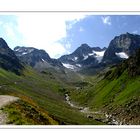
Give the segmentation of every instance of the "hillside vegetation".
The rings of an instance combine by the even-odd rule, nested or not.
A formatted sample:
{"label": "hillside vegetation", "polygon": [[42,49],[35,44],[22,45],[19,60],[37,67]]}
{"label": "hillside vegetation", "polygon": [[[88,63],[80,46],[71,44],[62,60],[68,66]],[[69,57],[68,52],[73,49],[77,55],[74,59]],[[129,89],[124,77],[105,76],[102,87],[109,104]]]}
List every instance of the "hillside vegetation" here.
{"label": "hillside vegetation", "polygon": [[[66,83],[69,81],[61,82],[63,81],[59,79],[63,78],[55,75],[58,73],[53,74],[50,70],[43,73],[39,73],[29,67],[26,67],[23,72],[23,75],[19,76],[11,72],[5,71],[7,70],[0,69],[0,94],[4,95],[5,94],[16,96],[20,98],[20,101],[13,103],[12,104],[5,107],[4,111],[9,114],[9,119],[8,124],[12,123],[17,124],[104,124],[97,121],[89,119],[84,114],[80,112],[76,109],[71,107],[66,103],[65,98],[63,91],[64,88],[70,89],[72,84],[71,80],[70,79],[70,83],[66,88]],[[52,74],[47,74],[50,73]]]}
{"label": "hillside vegetation", "polygon": [[84,87],[78,91],[76,90],[70,93],[71,98],[76,102],[79,102],[80,105],[86,106],[90,107],[90,109],[95,111],[99,111],[99,110],[103,112],[111,115],[117,119],[120,123],[121,124],[140,124],[140,116],[139,118],[140,110],[140,75],[139,77],[140,71],[140,51],[138,51],[136,55],[136,56],[131,57],[127,60],[123,61],[124,62],[120,64],[110,68],[111,69],[106,71],[108,72],[103,72],[98,75],[91,78],[92,77],[85,79],[89,81],[93,84],[85,87]]}
{"label": "hillside vegetation", "polygon": [[17,124],[52,125],[64,124],[71,125],[85,125],[124,124],[140,124],[140,52],[139,48],[140,36],[127,33],[116,37],[111,41],[108,48],[101,49],[98,47],[92,48],[85,44],[81,46],[72,54],[61,57],[61,59],[53,59],[43,50],[39,50],[34,48],[18,47],[15,48],[15,52],[10,49],[6,42],[0,38],[0,95],[9,95],[18,97],[18,100],[1,108],[0,111],[3,112],[5,117],[7,116],[7,124]]}

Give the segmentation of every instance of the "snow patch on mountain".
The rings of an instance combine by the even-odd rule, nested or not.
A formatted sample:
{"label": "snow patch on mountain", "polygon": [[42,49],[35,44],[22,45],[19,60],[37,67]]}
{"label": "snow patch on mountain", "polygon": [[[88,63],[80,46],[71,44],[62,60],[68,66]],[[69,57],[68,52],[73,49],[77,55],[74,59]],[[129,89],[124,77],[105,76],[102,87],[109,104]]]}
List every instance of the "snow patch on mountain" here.
{"label": "snow patch on mountain", "polygon": [[94,52],[87,54],[89,55],[83,55],[84,59],[82,60],[86,60],[89,56],[94,56],[97,60],[99,63],[100,63],[104,55],[105,51],[92,51]]}
{"label": "snow patch on mountain", "polygon": [[64,67],[68,68],[69,69],[74,70],[76,67],[73,65],[66,63],[62,63]]}
{"label": "snow patch on mountain", "polygon": [[40,59],[44,62],[46,61],[44,59]]}
{"label": "snow patch on mountain", "polygon": [[28,53],[30,53],[35,49],[30,49],[29,51],[28,49]]}
{"label": "snow patch on mountain", "polygon": [[129,57],[125,52],[118,52],[120,53],[115,53],[118,57],[126,59]]}
{"label": "snow patch on mountain", "polygon": [[22,51],[21,48],[15,48],[15,51],[20,52]]}
{"label": "snow patch on mountain", "polygon": [[29,53],[28,52],[24,52],[20,55],[24,55]]}
{"label": "snow patch on mountain", "polygon": [[19,53],[16,55],[20,56],[25,55],[30,53],[35,49],[31,48],[27,48],[23,47],[25,48],[21,47],[17,47],[13,50],[17,53]]}
{"label": "snow patch on mountain", "polygon": [[105,51],[93,51],[95,57],[99,63],[101,62],[104,55]]}
{"label": "snow patch on mountain", "polygon": [[76,66],[81,67],[83,67],[79,64],[76,64]]}
{"label": "snow patch on mountain", "polygon": [[85,60],[88,58],[88,55],[83,55],[84,58],[82,59]]}
{"label": "snow patch on mountain", "polygon": [[78,59],[78,57],[75,57],[70,60],[74,61],[77,61]]}
{"label": "snow patch on mountain", "polygon": [[92,53],[90,53],[87,55],[83,55],[84,58],[82,59],[85,60],[90,56],[94,56],[97,60],[99,63],[100,63],[104,55],[105,51],[92,51]]}
{"label": "snow patch on mountain", "polygon": [[94,53],[90,53],[87,55],[92,56],[96,53],[92,52]]}

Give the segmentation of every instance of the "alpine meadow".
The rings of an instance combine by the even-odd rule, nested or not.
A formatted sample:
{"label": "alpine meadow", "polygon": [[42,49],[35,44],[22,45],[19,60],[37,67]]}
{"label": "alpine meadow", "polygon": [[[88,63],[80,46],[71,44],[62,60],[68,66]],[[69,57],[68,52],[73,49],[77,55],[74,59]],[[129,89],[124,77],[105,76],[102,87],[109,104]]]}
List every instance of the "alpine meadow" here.
{"label": "alpine meadow", "polygon": [[0,125],[84,125],[140,125],[140,30],[139,26],[140,22],[140,15],[96,15],[80,13],[81,14],[73,13],[46,13],[34,15],[36,13],[24,13],[26,14],[8,15],[0,15],[0,25],[1,29],[0,34]]}

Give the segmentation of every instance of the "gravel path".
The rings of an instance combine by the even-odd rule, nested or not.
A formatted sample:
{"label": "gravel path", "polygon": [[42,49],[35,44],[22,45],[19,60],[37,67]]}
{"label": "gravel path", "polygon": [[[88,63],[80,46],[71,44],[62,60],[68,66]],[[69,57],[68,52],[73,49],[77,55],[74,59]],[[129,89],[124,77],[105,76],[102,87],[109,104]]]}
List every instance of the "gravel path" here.
{"label": "gravel path", "polygon": [[6,95],[0,95],[0,108],[1,108],[6,105],[19,99],[20,98],[12,96]]}
{"label": "gravel path", "polygon": [[[11,103],[19,99],[20,98],[12,96],[6,95],[0,95],[0,109],[6,105]],[[6,115],[3,111],[2,113],[2,110],[0,110],[0,125],[2,125],[6,124],[7,120],[7,113]]]}

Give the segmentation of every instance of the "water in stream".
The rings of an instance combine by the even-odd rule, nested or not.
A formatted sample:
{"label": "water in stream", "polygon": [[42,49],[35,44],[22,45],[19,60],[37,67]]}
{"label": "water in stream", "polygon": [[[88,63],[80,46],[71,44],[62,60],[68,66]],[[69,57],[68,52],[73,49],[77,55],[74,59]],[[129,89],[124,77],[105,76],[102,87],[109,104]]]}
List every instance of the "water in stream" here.
{"label": "water in stream", "polygon": [[[114,119],[116,118],[112,117],[113,116],[106,113],[104,113],[100,111],[90,111],[88,107],[84,107],[78,106],[71,102],[70,99],[69,95],[67,94],[65,94],[65,99],[67,103],[68,104],[72,107],[77,109],[81,112],[85,114],[86,114],[87,118],[95,119],[95,120],[103,122],[107,124],[114,125],[118,125],[122,124],[120,123],[116,120]],[[100,116],[100,118],[95,118],[98,116]]]}

